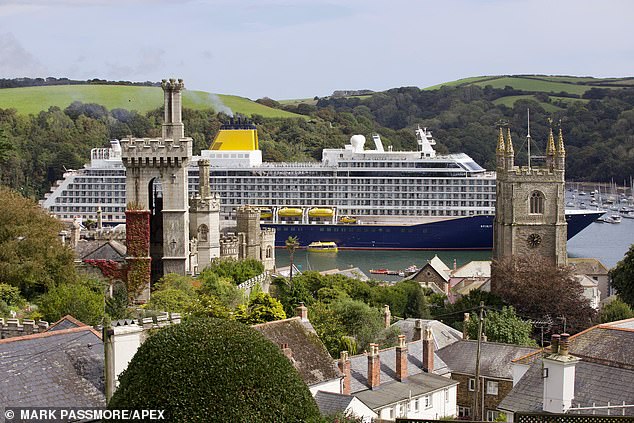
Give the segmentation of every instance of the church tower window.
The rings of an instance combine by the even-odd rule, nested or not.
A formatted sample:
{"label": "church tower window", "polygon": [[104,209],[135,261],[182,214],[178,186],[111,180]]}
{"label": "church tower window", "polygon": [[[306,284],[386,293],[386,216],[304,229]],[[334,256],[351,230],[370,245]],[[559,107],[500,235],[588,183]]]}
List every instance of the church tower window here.
{"label": "church tower window", "polygon": [[200,241],[203,242],[207,242],[208,240],[208,236],[209,230],[207,226],[203,224],[203,225],[200,226],[198,230],[199,234]]}
{"label": "church tower window", "polygon": [[530,214],[544,214],[544,194],[539,191],[532,191],[530,198]]}

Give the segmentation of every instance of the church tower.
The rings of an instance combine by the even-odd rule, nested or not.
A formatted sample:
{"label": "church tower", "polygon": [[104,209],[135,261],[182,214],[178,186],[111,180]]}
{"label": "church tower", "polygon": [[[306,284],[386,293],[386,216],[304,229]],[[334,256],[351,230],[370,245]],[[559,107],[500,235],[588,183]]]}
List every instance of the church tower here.
{"label": "church tower", "polygon": [[[496,195],[496,213],[494,221],[494,244],[493,257],[497,260],[511,256],[541,255],[550,259],[558,266],[567,265],[567,224],[565,218],[565,155],[563,136],[560,128],[558,143],[555,147],[552,127],[549,134],[545,160],[542,165],[532,165],[530,156],[527,166],[515,166],[513,147],[509,128],[505,141],[502,127],[500,127],[496,152],[497,162]],[[531,142],[529,129],[527,139]]]}

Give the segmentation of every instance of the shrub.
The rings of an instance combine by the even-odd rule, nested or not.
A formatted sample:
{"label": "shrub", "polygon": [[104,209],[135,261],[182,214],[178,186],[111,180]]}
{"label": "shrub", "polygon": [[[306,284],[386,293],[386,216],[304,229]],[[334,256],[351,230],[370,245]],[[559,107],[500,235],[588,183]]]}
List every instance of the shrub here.
{"label": "shrub", "polygon": [[237,322],[218,319],[191,319],[179,325],[170,326],[160,330],[143,343],[120,378],[120,384],[108,406],[114,409],[164,409],[170,421],[205,422],[227,421],[234,422],[284,422],[313,421],[319,419],[319,412],[310,392],[291,363],[282,353],[280,349],[254,330]]}
{"label": "shrub", "polygon": [[102,322],[104,315],[104,293],[95,291],[85,284],[77,283],[63,284],[50,289],[49,292],[41,296],[38,301],[39,310],[46,321],[54,322],[66,315],[71,315],[87,325],[96,325]]}

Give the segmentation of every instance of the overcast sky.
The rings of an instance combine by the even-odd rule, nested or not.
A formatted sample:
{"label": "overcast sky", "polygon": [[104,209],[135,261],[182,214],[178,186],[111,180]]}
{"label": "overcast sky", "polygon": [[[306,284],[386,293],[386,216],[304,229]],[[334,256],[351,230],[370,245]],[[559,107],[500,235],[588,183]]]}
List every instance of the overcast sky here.
{"label": "overcast sky", "polygon": [[634,1],[628,0],[323,0],[0,0],[0,77],[68,77],[74,79],[102,78],[111,80],[158,81],[167,77],[183,77],[187,88],[242,96],[255,99],[265,96],[278,99],[324,96],[338,89],[384,89],[403,86],[426,86],[470,76],[527,73],[608,76],[634,76]]}

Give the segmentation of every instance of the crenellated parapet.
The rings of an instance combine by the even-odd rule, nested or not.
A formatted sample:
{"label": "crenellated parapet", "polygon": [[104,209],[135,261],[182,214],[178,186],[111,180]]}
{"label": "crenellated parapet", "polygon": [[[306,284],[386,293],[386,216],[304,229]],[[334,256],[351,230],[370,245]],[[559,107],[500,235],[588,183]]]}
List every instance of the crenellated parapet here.
{"label": "crenellated parapet", "polygon": [[16,318],[10,318],[6,319],[0,318],[0,339],[10,338],[44,332],[49,329],[49,323],[41,320],[36,322],[35,320],[29,319],[24,319],[21,321]]}
{"label": "crenellated parapet", "polygon": [[120,141],[122,152],[121,152],[123,163],[126,167],[158,167],[162,168],[167,167],[180,167],[187,166],[192,155],[192,138],[184,138],[176,140],[171,139],[127,138]]}

